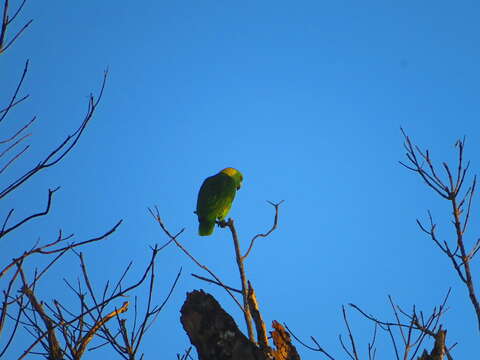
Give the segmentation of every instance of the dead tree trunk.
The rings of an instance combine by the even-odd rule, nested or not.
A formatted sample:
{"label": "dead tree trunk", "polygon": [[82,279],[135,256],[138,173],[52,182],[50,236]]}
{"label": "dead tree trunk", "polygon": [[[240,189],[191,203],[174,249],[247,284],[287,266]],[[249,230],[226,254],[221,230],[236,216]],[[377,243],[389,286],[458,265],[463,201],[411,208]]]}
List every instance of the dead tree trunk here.
{"label": "dead tree trunk", "polygon": [[187,293],[187,298],[181,309],[181,322],[192,344],[197,350],[199,360],[300,360],[298,353],[290,341],[290,337],[281,324],[274,322],[274,330],[271,334],[277,349],[268,348],[262,349],[248,339],[239,329],[232,317],[224,311],[214,297],[200,290]]}

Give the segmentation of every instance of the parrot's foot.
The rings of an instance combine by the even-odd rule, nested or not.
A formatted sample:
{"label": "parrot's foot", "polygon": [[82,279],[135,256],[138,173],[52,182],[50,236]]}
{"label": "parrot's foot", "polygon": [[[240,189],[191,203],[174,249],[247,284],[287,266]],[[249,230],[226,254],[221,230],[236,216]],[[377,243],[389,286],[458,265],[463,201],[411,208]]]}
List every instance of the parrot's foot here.
{"label": "parrot's foot", "polygon": [[228,223],[224,220],[219,220],[216,222],[217,224],[220,228],[224,228],[228,226]]}
{"label": "parrot's foot", "polygon": [[217,220],[216,223],[219,227],[223,228],[232,226],[233,224],[233,219],[229,218],[228,219],[226,222],[224,219],[220,220]]}

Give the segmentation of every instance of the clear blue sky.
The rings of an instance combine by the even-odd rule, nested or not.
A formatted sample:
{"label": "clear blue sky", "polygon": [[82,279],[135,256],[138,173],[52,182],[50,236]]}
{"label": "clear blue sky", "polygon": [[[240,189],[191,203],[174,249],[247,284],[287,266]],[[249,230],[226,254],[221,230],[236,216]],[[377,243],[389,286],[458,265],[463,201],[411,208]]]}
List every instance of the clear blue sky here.
{"label": "clear blue sky", "polygon": [[[230,165],[244,173],[244,183],[231,210],[244,246],[253,235],[270,227],[274,211],[264,200],[282,201],[279,229],[267,239],[260,239],[246,264],[267,324],[275,319],[286,323],[306,340],[311,334],[338,359],[345,358],[336,336],[345,332],[339,307],[351,301],[384,319],[392,319],[387,300],[388,293],[407,309],[414,303],[427,313],[440,302],[450,285],[453,289],[445,320],[449,343],[459,341],[454,357],[464,360],[477,353],[478,333],[470,302],[447,260],[417,228],[414,220],[432,210],[444,239],[452,239],[453,233],[447,219],[451,208],[397,163],[404,158],[400,125],[420,144],[429,147],[437,160],[453,160],[455,139],[467,135],[466,155],[477,173],[480,165],[479,108],[480,93],[478,1],[439,2],[435,1],[298,1],[226,1],[86,1],[27,2],[22,19],[34,18],[32,26],[1,61],[1,101],[9,96],[27,58],[32,62],[25,89],[32,98],[15,113],[16,122],[38,115],[31,142],[32,150],[12,171],[18,174],[31,162],[36,162],[82,121],[89,92],[98,90],[104,68],[111,70],[103,101],[77,148],[57,167],[36,177],[0,207],[2,215],[15,206],[18,218],[43,207],[48,187],[61,186],[49,217],[36,220],[1,243],[2,263],[39,239],[49,241],[60,227],[80,240],[106,231],[119,219],[125,219],[118,232],[102,244],[84,250],[96,285],[101,289],[105,281],[115,279],[131,259],[138,275],[149,258],[149,246],[167,240],[145,209],[156,204],[171,231],[187,227],[181,241],[228,284],[239,287],[231,241],[226,231],[216,231],[211,238],[199,238],[194,211],[197,193],[203,179]],[[220,289],[191,278],[189,274],[202,272],[172,245],[159,255],[158,302],[163,299],[180,266],[184,273],[170,301],[143,343],[146,358],[173,358],[190,344],[179,322],[179,311],[187,291],[200,288],[212,293],[243,327],[243,318],[229,298]],[[72,256],[52,271],[42,289],[46,300],[64,297],[63,277],[74,280],[80,271]],[[366,349],[373,325],[351,312],[352,326],[362,352]],[[377,358],[394,358],[388,339],[382,333]],[[472,242],[479,233],[477,204],[468,238]],[[318,359],[319,355],[299,347],[303,359]],[[477,287],[480,270],[476,263]]]}

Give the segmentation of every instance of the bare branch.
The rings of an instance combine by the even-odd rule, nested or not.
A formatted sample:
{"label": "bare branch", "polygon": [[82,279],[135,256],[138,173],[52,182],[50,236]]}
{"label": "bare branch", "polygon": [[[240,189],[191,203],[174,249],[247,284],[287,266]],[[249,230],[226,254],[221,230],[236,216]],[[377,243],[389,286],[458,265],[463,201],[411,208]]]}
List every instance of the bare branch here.
{"label": "bare branch", "polygon": [[[400,326],[401,324],[397,310],[392,298],[389,294],[388,297],[388,298],[393,311],[396,319],[397,321],[396,325],[397,325],[401,334],[404,344],[405,345],[407,345],[407,343],[403,330],[402,326]],[[407,327],[409,330],[410,332],[411,330],[411,325],[410,323]]]}
{"label": "bare branch", "polygon": [[233,219],[230,218],[225,224],[230,230],[232,235],[232,239],[233,239],[237,265],[239,272],[242,288],[242,293],[244,308],[244,315],[247,327],[247,329],[250,341],[255,342],[255,338],[253,328],[252,319],[249,306],[248,295],[248,287],[246,274],[244,265],[241,253],[240,244],[237,232],[234,223]]}
{"label": "bare branch", "polygon": [[[65,140],[52,151],[41,161],[38,164],[4,188],[4,189],[0,191],[0,199],[4,197],[25,182],[35,174],[40,171],[55,165],[65,157],[72,149],[76,145],[84,131],[87,125],[92,118],[98,105],[102,98],[105,87],[108,74],[105,70],[99,94],[96,98],[91,94],[89,98],[88,107],[85,117],[80,126],[70,135],[65,138]],[[3,113],[2,118],[6,116],[8,111]],[[28,67],[28,61],[24,73],[25,74]],[[23,82],[23,75],[21,82]],[[15,98],[16,94],[15,92],[14,99]]]}
{"label": "bare branch", "polygon": [[467,194],[468,194],[468,200],[467,211],[465,219],[463,224],[462,233],[465,233],[470,217],[472,201],[473,197],[476,187],[476,176],[474,176],[473,182]]}
{"label": "bare branch", "polygon": [[46,250],[55,246],[61,242],[71,237],[64,238],[60,237],[56,240],[45,245],[36,247],[28,251],[26,251],[20,256],[14,259],[0,271],[0,278],[17,263],[20,261],[22,261],[33,254],[50,254],[61,253],[68,250],[94,242],[104,239],[113,233],[119,227],[123,220],[121,220],[114,225],[112,229],[101,235],[97,237],[87,240],[76,243],[72,243],[66,246],[50,250]]}
{"label": "bare branch", "polygon": [[[14,21],[14,20],[18,15],[21,11],[26,2],[26,0],[23,0],[22,2],[17,9],[17,10],[14,14],[14,15],[9,17],[8,24],[9,24]],[[8,0],[5,2],[8,3]],[[9,6],[5,6],[6,8]]]}
{"label": "bare branch", "polygon": [[[480,304],[475,291],[473,277],[470,265],[470,262],[480,246],[478,242],[469,250],[465,248],[464,235],[470,218],[472,201],[476,185],[476,176],[474,176],[472,184],[466,191],[464,195],[460,195],[470,163],[463,167],[463,154],[465,142],[465,138],[456,142],[454,146],[458,148],[458,162],[456,168],[456,174],[455,179],[448,164],[443,161],[442,165],[445,171],[449,186],[442,187],[443,181],[436,175],[435,168],[431,162],[428,150],[425,155],[421,151],[418,146],[413,146],[410,140],[403,130],[401,129],[403,135],[405,139],[404,145],[407,150],[407,157],[414,166],[408,168],[420,174],[429,187],[433,188],[441,197],[448,200],[451,206],[453,217],[452,221],[455,231],[455,239],[456,247],[453,253],[445,240],[442,245],[435,236],[435,227],[429,214],[431,227],[428,231],[417,219],[417,223],[422,231],[428,234],[435,243],[450,260],[461,281],[464,283],[467,288],[470,300],[474,309],[477,319],[477,325],[480,332]],[[416,155],[416,151],[426,160],[429,165],[431,176],[426,172],[418,161]],[[461,217],[464,210],[464,203],[468,198],[467,210],[463,222]]]}
{"label": "bare branch", "polygon": [[8,14],[9,0],[5,0],[2,18],[2,25],[0,31],[0,55],[1,53],[1,49],[3,48],[3,44],[5,40],[6,33],[7,27],[9,23]]}
{"label": "bare branch", "polygon": [[[5,107],[5,108],[0,110],[0,114],[2,114],[15,106],[30,97],[28,96],[30,95],[26,95],[22,97],[9,106]],[[12,139],[8,139],[6,140],[0,141],[0,144],[2,144],[11,140]],[[14,135],[14,137],[18,135],[18,133]],[[23,128],[19,131],[21,132],[24,128]],[[28,123],[27,125],[29,125]]]}
{"label": "bare branch", "polygon": [[[355,309],[368,319],[376,324],[382,329],[388,333],[392,341],[397,360],[401,360],[399,354],[394,334],[393,335],[392,328],[396,328],[400,331],[404,347],[404,359],[413,359],[419,350],[426,336],[433,338],[437,336],[438,329],[440,328],[439,323],[440,319],[446,310],[445,308],[451,289],[449,289],[446,294],[438,310],[435,306],[429,318],[425,320],[421,311],[419,317],[414,305],[412,312],[408,313],[395,304],[390,296],[389,301],[394,312],[396,322],[389,322],[380,320],[366,313],[356,305],[350,303],[349,305]],[[402,322],[400,316],[405,316],[408,322]],[[451,358],[448,348],[445,353],[450,360]],[[414,348],[413,354],[409,355],[412,348]],[[406,328],[406,334],[404,331]]]}
{"label": "bare branch", "polygon": [[8,27],[22,10],[26,0],[23,0],[15,12],[12,16],[8,16],[9,0],[4,0],[4,7],[3,11],[2,22],[0,30],[0,55],[7,50],[24,31],[31,23],[34,20],[29,20],[11,39],[5,46],[6,35]]}
{"label": "bare branch", "polygon": [[[13,94],[9,103],[0,116],[0,122],[4,120],[4,119],[7,115],[14,105],[17,99],[18,94],[27,74],[29,65],[29,60],[27,60],[24,66],[24,68],[22,74],[15,90]],[[1,38],[0,40],[0,47],[1,45]]]}
{"label": "bare branch", "polygon": [[34,309],[38,313],[45,324],[47,329],[48,339],[48,351],[49,359],[56,360],[63,360],[63,353],[60,347],[60,344],[56,336],[55,332],[55,328],[57,324],[46,314],[41,303],[37,300],[32,290],[29,288],[27,283],[24,283],[24,287],[23,291],[28,298]]}
{"label": "bare branch", "polygon": [[291,336],[301,344],[301,345],[310,350],[322,353],[323,354],[328,358],[331,360],[335,360],[332,356],[325,351],[319,344],[317,340],[312,336],[311,335],[311,340],[314,342],[317,347],[313,347],[306,344],[297,337],[288,326],[285,323],[283,324]]}
{"label": "bare branch", "polygon": [[[46,209],[42,212],[37,213],[29,216],[20,221],[16,224],[5,230],[4,231],[5,224],[6,226],[6,221],[5,221],[1,231],[0,234],[0,238],[1,238],[7,234],[12,231],[29,221],[37,217],[43,216],[47,214],[49,212],[51,205],[53,194],[61,187],[57,187],[57,188],[48,190],[48,197]],[[7,219],[8,221],[8,216]]]}
{"label": "bare branch", "polygon": [[[425,183],[442,197],[446,199],[449,199],[448,189],[439,178],[436,174],[429,155],[428,151],[424,154],[419,148],[418,146],[413,146],[409,138],[401,127],[401,131],[404,137],[405,141],[404,146],[407,151],[406,155],[409,160],[412,164],[412,166],[409,166],[404,163],[400,161],[399,163],[406,168],[419,174],[425,182]],[[418,152],[421,157],[425,159],[429,167],[431,174],[424,170],[422,165],[419,161],[416,154]]]}
{"label": "bare branch", "polygon": [[256,331],[257,335],[257,341],[260,347],[264,353],[268,351],[269,347],[266,327],[260,312],[258,303],[255,292],[249,280],[248,283],[248,290],[247,299],[250,311],[255,324]]}
{"label": "bare branch", "polygon": [[[71,326],[77,322],[83,323],[85,316],[90,315],[94,312],[98,312],[99,309],[103,309],[114,300],[120,297],[125,297],[128,293],[142,284],[145,280],[150,272],[156,257],[158,253],[157,249],[153,249],[151,259],[149,264],[140,279],[133,284],[125,288],[121,289],[116,293],[91,307],[87,307],[83,299],[83,296],[80,296],[81,304],[81,313],[69,320],[64,320],[61,325],[64,326]],[[23,353],[19,358],[19,360],[23,359],[29,354],[30,354],[36,345],[42,342],[45,337],[48,336],[48,331],[40,331],[35,335],[35,340]],[[97,324],[104,319],[104,316],[100,316],[95,322]],[[53,330],[60,326],[58,323],[51,326]],[[114,316],[118,316],[117,312]]]}
{"label": "bare branch", "polygon": [[27,145],[9,160],[0,170],[0,175],[4,171],[13,163],[19,158],[28,150],[29,146],[30,145]]}
{"label": "bare branch", "polygon": [[347,328],[350,341],[353,354],[353,357],[350,353],[346,348],[343,343],[340,335],[340,340],[342,344],[342,346],[345,350],[352,358],[352,359],[359,360],[358,354],[356,348],[355,342],[350,327],[346,313],[345,306],[342,305],[342,312],[345,324]]}
{"label": "bare branch", "polygon": [[376,355],[376,350],[375,345],[377,332],[378,324],[376,323],[374,323],[374,330],[371,342],[369,343],[368,344],[368,354],[369,360],[374,360]]}
{"label": "bare branch", "polygon": [[126,300],[119,309],[116,309],[110,313],[105,316],[91,328],[85,337],[81,340],[80,345],[75,354],[78,359],[80,359],[86,349],[86,347],[93,338],[96,332],[107,322],[118,315],[127,311],[129,303]]}
{"label": "bare branch", "polygon": [[[0,157],[2,157],[8,152],[12,149],[19,144],[28,137],[32,135],[30,134],[26,134],[12,144],[3,151],[0,153]],[[15,135],[10,138],[11,139],[12,139],[17,135]]]}
{"label": "bare branch", "polygon": [[[209,279],[192,273],[191,276],[192,276],[201,280],[214,284],[219,286],[224,287],[223,285],[214,280]],[[240,293],[241,295],[241,290],[236,289],[232,287],[228,286],[224,286],[233,292]]]}
{"label": "bare branch", "polygon": [[259,237],[263,237],[263,238],[267,237],[277,228],[278,224],[278,216],[279,206],[285,201],[283,200],[278,203],[274,203],[270,201],[266,201],[270,204],[275,207],[275,213],[274,222],[271,228],[265,233],[261,233],[254,236],[251,241],[248,249],[246,253],[241,258],[243,262],[248,256],[253,247],[255,240]]}

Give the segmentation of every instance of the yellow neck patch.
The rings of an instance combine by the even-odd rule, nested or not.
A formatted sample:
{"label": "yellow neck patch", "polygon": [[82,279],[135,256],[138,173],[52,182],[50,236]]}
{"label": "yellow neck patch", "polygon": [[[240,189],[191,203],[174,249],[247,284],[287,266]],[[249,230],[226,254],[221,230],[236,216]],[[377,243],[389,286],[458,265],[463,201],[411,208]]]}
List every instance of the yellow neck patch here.
{"label": "yellow neck patch", "polygon": [[233,176],[238,173],[238,170],[237,170],[233,168],[226,168],[222,170],[221,173],[224,173],[230,176]]}

